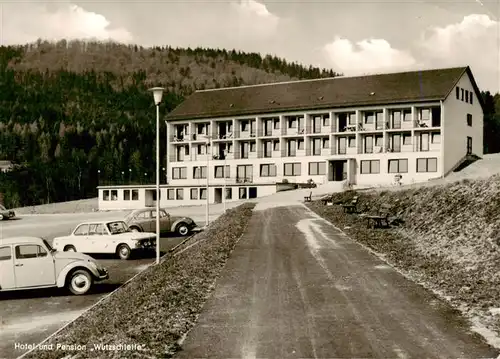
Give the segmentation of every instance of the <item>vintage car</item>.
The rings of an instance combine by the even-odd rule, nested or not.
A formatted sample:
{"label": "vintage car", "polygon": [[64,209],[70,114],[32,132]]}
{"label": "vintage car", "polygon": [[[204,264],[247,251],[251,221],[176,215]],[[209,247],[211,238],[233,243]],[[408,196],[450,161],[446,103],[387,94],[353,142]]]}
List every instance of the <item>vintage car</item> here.
{"label": "vintage car", "polygon": [[0,204],[0,220],[4,220],[11,219],[15,217],[15,213],[13,210],[9,210],[4,206]]}
{"label": "vintage car", "polygon": [[122,259],[129,259],[134,252],[152,250],[156,248],[156,237],[155,233],[136,233],[129,230],[125,222],[118,220],[113,221],[100,221],[88,222],[79,224],[69,236],[57,237],[53,239],[53,247],[61,251],[76,251],[85,253],[108,254],[116,254]]}
{"label": "vintage car", "polygon": [[[188,217],[172,216],[164,209],[160,209],[160,233],[176,233],[181,236],[186,236],[191,232],[197,230],[197,226],[193,219]],[[136,232],[151,232],[156,233],[156,209],[148,208],[133,210],[125,219],[129,229]]]}
{"label": "vintage car", "polygon": [[92,287],[94,282],[101,281],[109,278],[108,271],[99,264],[91,257],[81,253],[67,253],[56,251],[45,239],[36,237],[13,237],[0,240],[0,292],[18,290],[45,288],[53,287],[68,288],[74,295],[81,295],[87,293]]}

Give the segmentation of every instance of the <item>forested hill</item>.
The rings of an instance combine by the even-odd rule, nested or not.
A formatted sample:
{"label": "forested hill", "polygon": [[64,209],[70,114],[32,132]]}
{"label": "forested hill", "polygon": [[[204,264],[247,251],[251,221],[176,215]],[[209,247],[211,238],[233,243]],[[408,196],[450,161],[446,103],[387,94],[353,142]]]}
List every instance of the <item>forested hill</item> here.
{"label": "forested hill", "polygon": [[155,114],[152,95],[146,91],[148,87],[160,85],[167,88],[161,110],[165,114],[181,102],[183,98],[197,89],[201,89],[337,76],[335,71],[303,66],[272,56],[264,56],[254,53],[208,49],[176,49],[168,47],[146,48],[121,44],[77,41],[61,41],[55,44],[40,40],[32,44],[14,47],[0,47],[0,160],[10,160],[19,165],[18,169],[0,176],[0,189],[5,205],[13,207],[91,197],[95,196],[97,183],[122,182],[153,182],[155,165]]}

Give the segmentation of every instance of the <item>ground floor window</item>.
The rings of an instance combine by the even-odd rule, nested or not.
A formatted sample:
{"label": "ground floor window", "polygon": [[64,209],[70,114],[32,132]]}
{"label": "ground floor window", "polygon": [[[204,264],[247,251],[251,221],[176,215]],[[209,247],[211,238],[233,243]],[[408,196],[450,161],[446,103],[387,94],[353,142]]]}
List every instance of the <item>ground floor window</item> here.
{"label": "ground floor window", "polygon": [[408,159],[390,159],[388,162],[388,172],[391,173],[407,173],[408,171]]}
{"label": "ground floor window", "polygon": [[240,187],[239,190],[239,199],[246,199],[247,197],[247,188],[245,187]]}
{"label": "ground floor window", "polygon": [[297,163],[285,163],[284,166],[284,176],[300,176],[301,174],[301,163]]}
{"label": "ground floor window", "polygon": [[114,201],[118,200],[118,190],[111,190],[111,200]]}
{"label": "ground floor window", "polygon": [[167,199],[170,200],[175,200],[175,193],[174,189],[168,189],[167,192]]}
{"label": "ground floor window", "polygon": [[183,200],[184,194],[184,190],[183,188],[180,188],[176,189],[176,199],[179,200]]}
{"label": "ground floor window", "polygon": [[206,200],[207,198],[207,189],[205,188],[201,188],[200,191],[200,199],[202,200]]}
{"label": "ground floor window", "polygon": [[138,190],[124,190],[124,200],[131,200],[135,201],[139,199],[139,195]]}
{"label": "ground floor window", "polygon": [[226,199],[230,199],[228,200],[232,199],[232,188],[226,188]]}
{"label": "ground floor window", "polygon": [[365,161],[361,161],[361,174],[379,174],[380,172],[380,160],[363,160]]}
{"label": "ground floor window", "polygon": [[198,189],[196,188],[192,188],[190,191],[190,196],[191,200],[197,200],[198,198]]}
{"label": "ground floor window", "polygon": [[324,162],[310,162],[309,165],[309,175],[325,175],[326,173],[326,163]]}
{"label": "ground floor window", "polygon": [[110,193],[110,191],[109,190],[105,190],[101,193],[103,193],[103,200],[105,201],[109,201]]}
{"label": "ground floor window", "polygon": [[437,158],[418,158],[417,161],[417,172],[437,172]]}

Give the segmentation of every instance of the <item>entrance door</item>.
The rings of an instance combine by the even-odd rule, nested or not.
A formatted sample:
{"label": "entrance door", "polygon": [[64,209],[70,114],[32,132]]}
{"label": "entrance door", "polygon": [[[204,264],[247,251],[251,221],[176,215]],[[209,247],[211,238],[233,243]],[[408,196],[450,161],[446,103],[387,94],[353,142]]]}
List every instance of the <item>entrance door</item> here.
{"label": "entrance door", "polygon": [[257,198],[257,187],[249,187],[249,196],[248,196],[250,199],[255,198]]}
{"label": "entrance door", "polygon": [[336,160],[334,161],[329,161],[329,181],[341,181],[345,179],[347,179],[347,160]]}
{"label": "entrance door", "polygon": [[222,198],[223,188],[215,188],[214,193],[214,203],[222,203]]}

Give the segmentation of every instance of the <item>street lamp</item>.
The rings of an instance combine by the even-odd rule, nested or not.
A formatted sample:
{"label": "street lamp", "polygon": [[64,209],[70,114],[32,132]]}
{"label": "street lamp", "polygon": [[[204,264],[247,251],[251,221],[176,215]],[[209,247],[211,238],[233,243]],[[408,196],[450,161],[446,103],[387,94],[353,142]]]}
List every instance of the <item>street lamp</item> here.
{"label": "street lamp", "polygon": [[206,152],[207,160],[206,181],[206,227],[208,227],[209,223],[209,182],[210,172],[209,168],[210,166],[210,158],[212,153],[211,144],[211,137],[209,136],[204,136],[207,140],[207,148]]}
{"label": "street lamp", "polygon": [[223,200],[224,210],[224,214],[226,211],[226,207],[227,191],[226,187],[227,179],[227,166],[226,168],[228,150],[226,149],[223,150],[224,158],[224,169],[223,173],[224,179]]}
{"label": "street lamp", "polygon": [[159,141],[160,127],[160,117],[159,106],[161,102],[164,88],[159,87],[156,87],[149,89],[153,94],[155,106],[156,106],[156,264],[159,264],[160,258],[160,145]]}

